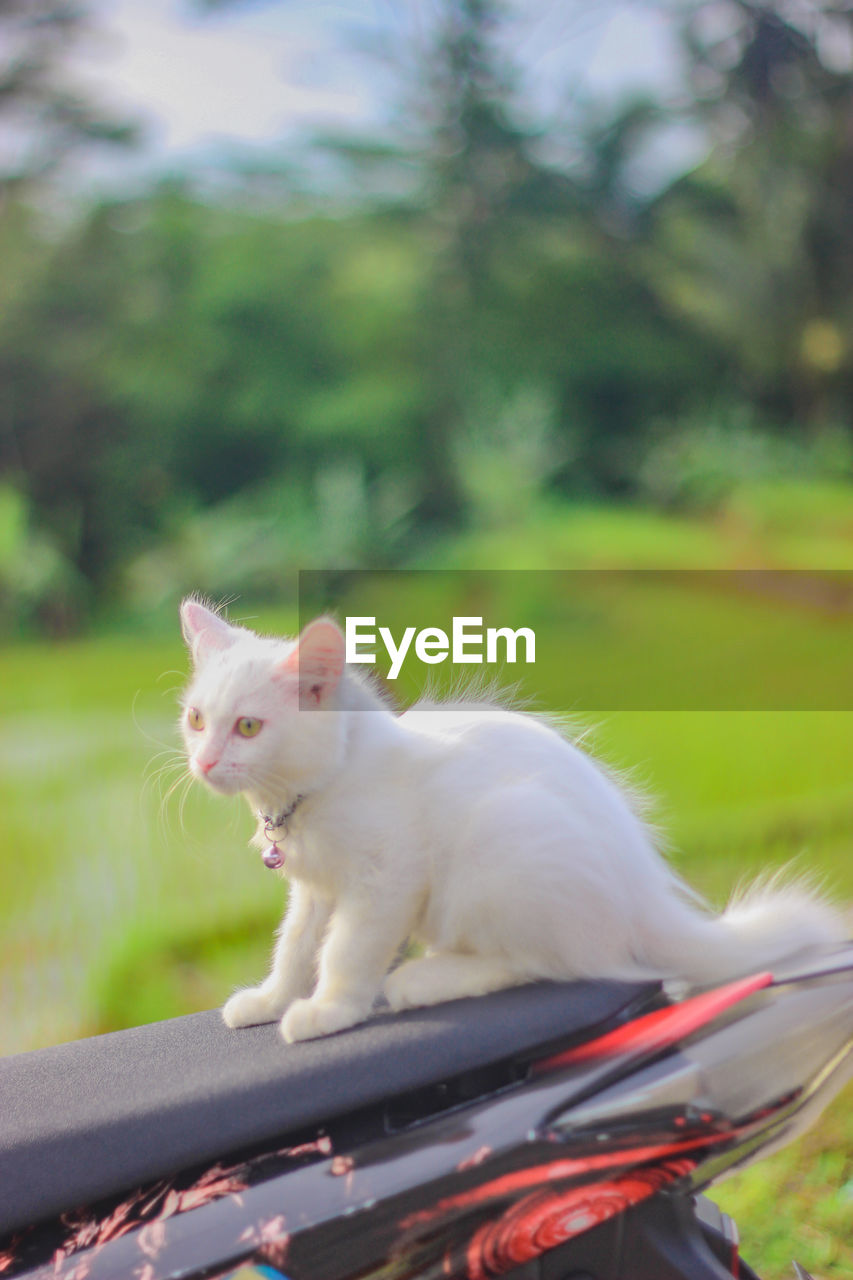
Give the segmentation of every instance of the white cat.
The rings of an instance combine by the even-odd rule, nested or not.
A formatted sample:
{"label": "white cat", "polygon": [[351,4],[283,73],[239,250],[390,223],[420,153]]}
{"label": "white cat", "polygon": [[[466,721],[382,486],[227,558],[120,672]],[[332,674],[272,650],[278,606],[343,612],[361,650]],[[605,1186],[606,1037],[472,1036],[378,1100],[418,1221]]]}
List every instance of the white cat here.
{"label": "white cat", "polygon": [[[239,991],[224,1005],[224,1020],[232,1028],[280,1019],[282,1034],[290,1042],[332,1033],[365,1019],[382,987],[395,1010],[478,994],[535,979],[678,977],[694,983],[719,981],[843,937],[842,923],[828,906],[799,886],[754,891],[719,917],[711,916],[670,870],[617,782],[540,718],[483,704],[418,705],[397,718],[371,688],[345,665],[344,635],[331,619],[317,619],[295,641],[265,638],[230,624],[192,598],[181,606],[183,630],[194,659],[195,673],[185,695],[183,723],[191,773],[220,794],[244,793],[260,821],[256,842],[273,866],[284,856],[291,894],[269,977],[258,987]],[[426,955],[387,972],[409,937],[426,944]]]}

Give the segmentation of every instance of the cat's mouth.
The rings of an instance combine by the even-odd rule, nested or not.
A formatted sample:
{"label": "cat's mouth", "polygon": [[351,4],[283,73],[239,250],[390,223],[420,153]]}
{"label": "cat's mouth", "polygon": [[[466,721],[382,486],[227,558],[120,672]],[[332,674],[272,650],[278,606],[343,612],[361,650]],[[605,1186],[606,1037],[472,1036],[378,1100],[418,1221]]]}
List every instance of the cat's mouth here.
{"label": "cat's mouth", "polygon": [[215,767],[206,771],[195,762],[191,763],[191,771],[196,779],[200,781],[217,794],[230,795],[239,793],[242,788],[239,779],[233,774]]}

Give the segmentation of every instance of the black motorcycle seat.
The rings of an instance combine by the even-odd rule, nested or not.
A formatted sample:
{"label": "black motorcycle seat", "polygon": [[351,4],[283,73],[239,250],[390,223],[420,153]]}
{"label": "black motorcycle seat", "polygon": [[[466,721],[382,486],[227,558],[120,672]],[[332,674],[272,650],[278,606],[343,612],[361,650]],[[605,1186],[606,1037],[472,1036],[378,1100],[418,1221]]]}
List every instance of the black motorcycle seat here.
{"label": "black motorcycle seat", "polygon": [[0,1059],[0,1234],[243,1148],[334,1119],[359,1108],[501,1062],[534,1058],[548,1049],[622,1021],[657,991],[658,985],[587,981],[569,984],[539,983],[396,1015],[382,1012],[363,1025],[330,1037],[288,1046],[281,1040],[275,1024],[229,1031],[215,1010]]}

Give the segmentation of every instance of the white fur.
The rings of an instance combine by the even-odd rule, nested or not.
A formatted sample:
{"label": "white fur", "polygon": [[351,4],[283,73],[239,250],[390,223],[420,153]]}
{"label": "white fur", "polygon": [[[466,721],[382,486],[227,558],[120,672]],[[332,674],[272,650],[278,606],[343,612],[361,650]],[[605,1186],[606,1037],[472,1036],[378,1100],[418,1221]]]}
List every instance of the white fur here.
{"label": "white fur", "polygon": [[[382,985],[393,1009],[424,1005],[537,979],[676,977],[694,983],[716,982],[839,939],[844,931],[834,911],[803,887],[764,888],[714,918],[678,879],[655,848],[651,832],[615,779],[543,720],[491,704],[419,704],[397,719],[363,681],[343,666],[343,635],[328,619],[310,625],[297,642],[268,639],[226,624],[195,601],[187,601],[181,616],[198,667],[183,701],[203,714],[204,730],[184,729],[192,771],[220,793],[245,793],[254,811],[278,814],[303,795],[282,840],[291,892],[270,975],[261,986],[234,994],[223,1010],[229,1027],[282,1019],[282,1035],[290,1041],[328,1034],[365,1019]],[[426,945],[427,954],[387,973],[402,944],[411,937]],[[256,737],[240,738],[234,724],[245,715],[264,721]]]}

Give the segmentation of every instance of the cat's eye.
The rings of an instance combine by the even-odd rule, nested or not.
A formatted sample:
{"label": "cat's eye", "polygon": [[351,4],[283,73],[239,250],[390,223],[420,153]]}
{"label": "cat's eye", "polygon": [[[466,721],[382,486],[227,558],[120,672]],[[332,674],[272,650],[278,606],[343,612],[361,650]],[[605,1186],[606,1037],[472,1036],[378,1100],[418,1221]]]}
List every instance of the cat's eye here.
{"label": "cat's eye", "polygon": [[262,720],[252,717],[242,717],[237,722],[235,727],[238,734],[245,738],[251,738],[257,735],[262,726]]}
{"label": "cat's eye", "polygon": [[187,722],[190,728],[196,731],[200,731],[204,729],[204,718],[199,710],[190,706],[187,710]]}

